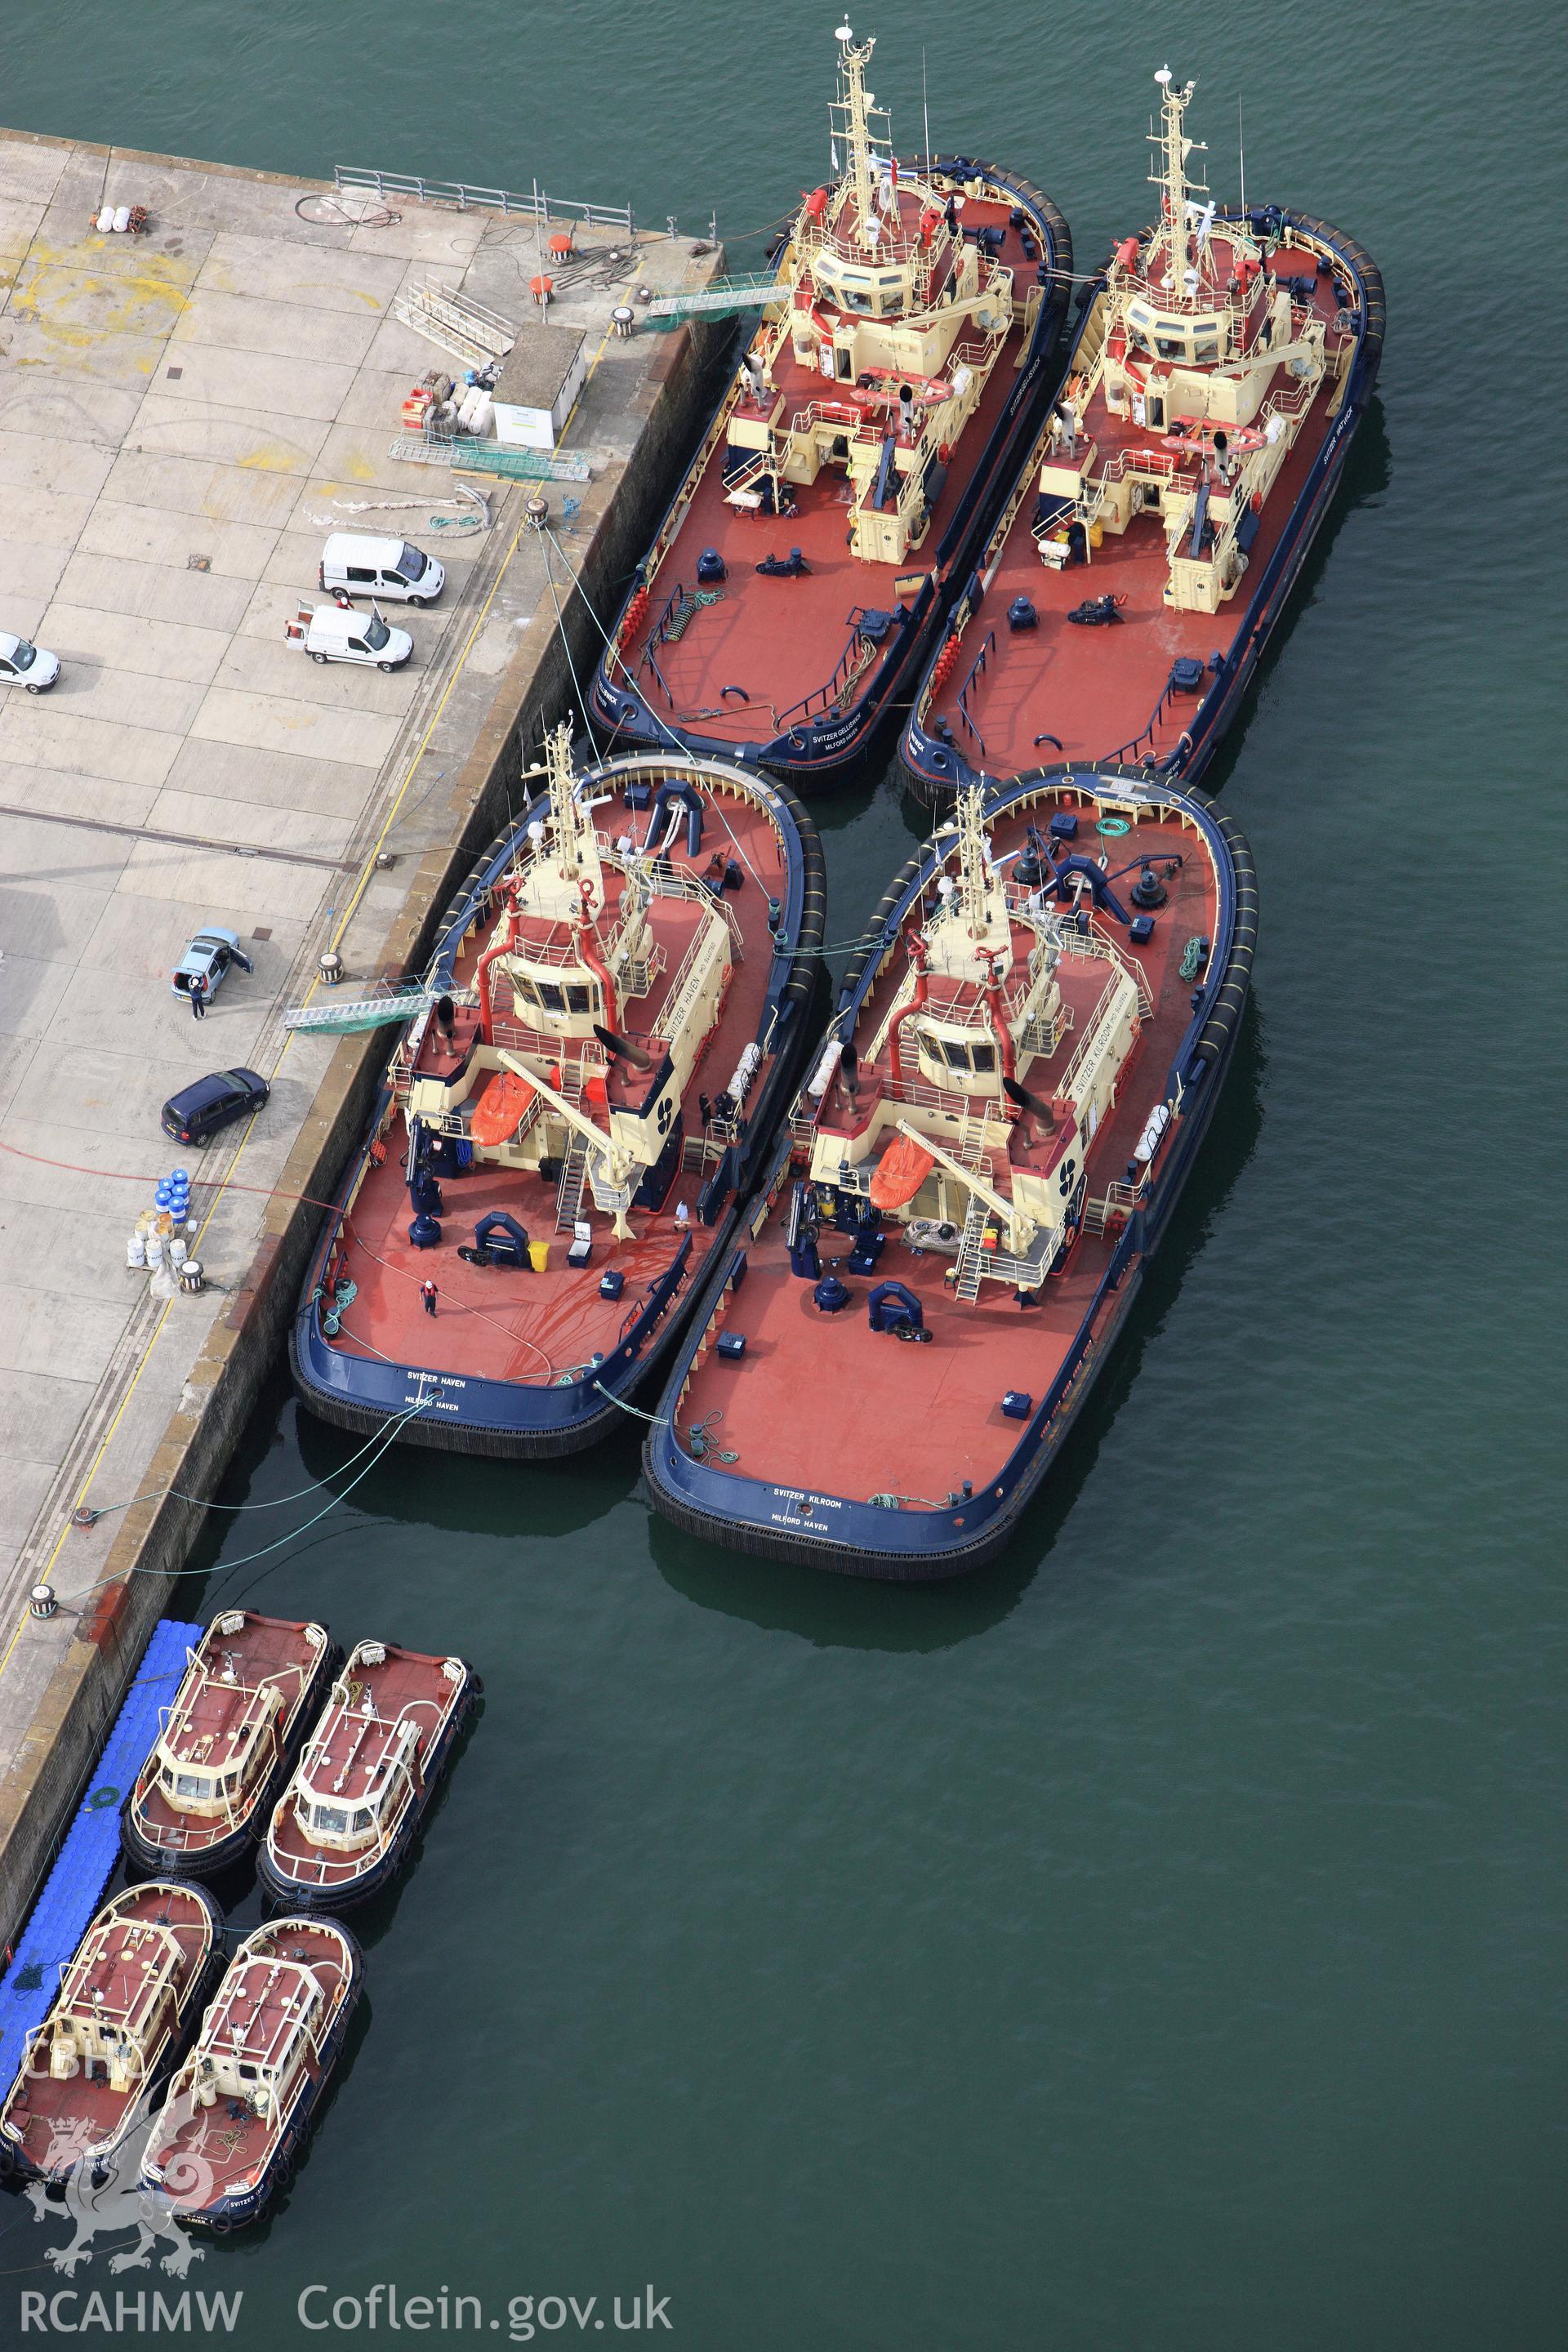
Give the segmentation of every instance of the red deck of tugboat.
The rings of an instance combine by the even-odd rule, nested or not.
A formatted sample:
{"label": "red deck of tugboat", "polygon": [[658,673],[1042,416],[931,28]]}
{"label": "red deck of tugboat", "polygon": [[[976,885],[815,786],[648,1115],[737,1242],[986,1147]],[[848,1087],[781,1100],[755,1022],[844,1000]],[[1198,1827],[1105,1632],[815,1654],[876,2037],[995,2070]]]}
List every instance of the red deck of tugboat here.
{"label": "red deck of tugboat", "polygon": [[[188,1699],[184,1685],[176,1698],[170,1737],[181,1758],[205,1772],[220,1776],[244,1747],[243,1730],[254,1718],[260,1685],[268,1680],[283,1690],[284,1708],[278,1724],[284,1739],[321,1654],[307,1641],[304,1625],[246,1613],[244,1626],[234,1636],[210,1637],[204,1649],[208,1671],[195,1681]],[[215,1818],[177,1810],[163,1786],[155,1753],[137,1786],[136,1823],[152,1843],[173,1843],[176,1836],[188,1853],[228,1836],[262,1784],[264,1772],[240,1792],[234,1811]],[[232,1663],[236,1679],[231,1683],[222,1678],[225,1661]]]}
{"label": "red deck of tugboat", "polygon": [[[269,1948],[237,1960],[222,1982],[198,2045],[198,2054],[229,2054],[237,2063],[253,2064],[277,2059],[287,2044],[300,1988],[300,1968],[307,1969],[321,1986],[325,2000],[315,2020],[316,2034],[323,2035],[348,1986],[349,1968],[344,1944],[329,1924],[288,1918],[270,1931]],[[163,2169],[177,2209],[214,2204],[239,2181],[250,2182],[268,2160],[289,2117],[275,2107],[258,2116],[247,2104],[220,2096],[210,2109],[191,2104],[182,2090],[148,2154]],[[320,2073],[313,2048],[308,2045],[304,2063],[308,2074]],[[200,2195],[188,2194],[193,2181],[200,2183]]]}
{"label": "red deck of tugboat", "polygon": [[[1006,778],[1061,761],[1103,761],[1143,735],[1176,659],[1229,651],[1247,609],[1246,583],[1215,614],[1170,609],[1163,599],[1169,566],[1163,518],[1147,512],[1120,535],[1108,531],[1089,562],[1053,570],[1043,564],[1030,530],[1036,503],[1031,490],[1019,508],[981,611],[969,624],[953,672],[920,719],[944,718],[961,757],[993,778]],[[1329,429],[1331,368],[1268,497],[1248,559],[1252,576],[1259,577],[1289,524],[1301,488]],[[1097,470],[1125,448],[1152,448],[1168,457],[1161,433],[1110,414],[1098,387],[1088,407],[1083,429],[1098,445]],[[1199,698],[1176,696],[1168,704],[1152,737],[1137,743],[1161,759],[1173,751]],[[1080,602],[1110,593],[1125,600],[1118,624],[1096,626],[1069,624],[1065,615]],[[967,697],[967,712],[979,738],[965,724],[959,700],[988,627],[995,630],[995,647]],[[1019,594],[1036,606],[1037,627],[1012,634],[1005,614]],[[1268,266],[1287,276],[1302,274],[1308,257],[1281,248]],[[1326,321],[1337,309],[1331,277],[1319,279],[1313,307]],[[1218,232],[1213,240],[1219,279],[1229,275],[1229,247]],[[1200,467],[1194,458],[1184,477],[1195,483]]]}
{"label": "red deck of tugboat", "polygon": [[[307,1748],[301,1767],[318,1798],[341,1804],[346,1812],[364,1804],[374,1780],[405,1720],[416,1724],[417,1756],[426,1759],[462,1690],[443,1673],[444,1660],[387,1646],[384,1660],[376,1665],[352,1659],[343,1673],[350,1677],[351,1704],[332,1704]],[[378,1852],[370,1843],[352,1851],[315,1845],[304,1835],[291,1795],[280,1805],[269,1835],[269,1849],[277,1864],[311,1887],[358,1874]],[[363,1711],[367,1695],[373,1704],[370,1715]]]}
{"label": "red deck of tugboat", "polygon": [[[692,1242],[689,1283],[711,1245],[712,1234],[694,1213],[700,1172],[679,1172],[662,1210],[631,1210],[632,1242],[614,1241],[606,1219],[596,1219],[594,1260],[584,1269],[565,1265],[568,1235],[556,1231],[556,1188],[534,1173],[482,1162],[446,1187],[443,1246],[423,1251],[408,1244],[409,1200],[404,1178],[399,1119],[384,1162],[369,1166],[347,1221],[340,1270],[359,1286],[333,1344],[341,1349],[435,1372],[539,1384],[615,1348],[629,1310],[671,1265],[687,1234]],[[725,794],[722,812],[736,839],[710,823],[695,859],[682,846],[668,853],[676,872],[700,876],[715,846],[750,861],[742,887],[723,894],[741,928],[745,953],[734,968],[719,1023],[700,1055],[685,1103],[687,1133],[696,1131],[698,1092],[715,1097],[726,1086],[746,1045],[758,1037],[772,956],[765,899],[786,896],[784,852],[772,823],[761,809]],[[494,1210],[508,1213],[551,1246],[551,1264],[544,1272],[475,1265],[458,1257],[456,1244],[471,1240],[475,1223]],[[668,938],[667,971],[649,997],[627,1002],[622,1024],[633,1036],[658,1034],[659,1011],[689,936],[692,906],[686,900],[654,898],[648,910],[653,928]],[[474,1036],[478,1015],[460,1009],[450,1052],[431,1024],[416,1066],[419,1074],[438,1076],[458,1065]],[[481,929],[467,942],[455,983],[467,988],[487,936]],[[612,1265],[626,1274],[626,1289],[619,1301],[599,1296],[599,1276]],[[600,834],[611,841],[631,823],[641,841],[647,817],[627,821],[617,803]],[[423,1312],[420,1286],[429,1277],[438,1284],[437,1315]],[[675,1211],[684,1202],[692,1212],[689,1227],[679,1225]],[[592,1216],[586,1192],[580,1214]]]}
{"label": "red deck of tugboat", "polygon": [[[697,1365],[677,1412],[682,1427],[716,1416],[710,1443],[738,1454],[734,1475],[860,1500],[879,1492],[939,1506],[968,1478],[979,1486],[1001,1470],[1021,1432],[999,1409],[1006,1391],[1027,1391],[1037,1403],[1052,1381],[1109,1263],[1115,1237],[1083,1234],[1063,1276],[1046,1280],[1041,1305],[1021,1309],[1009,1285],[985,1281],[974,1304],[958,1302],[945,1276],[952,1255],[913,1253],[892,1227],[874,1279],[898,1279],[920,1298],[932,1343],[910,1346],[869,1328],[863,1281],[852,1281],[853,1304],[831,1317],[813,1306],[812,1283],[792,1275],[784,1237],[784,1193],[748,1255],[747,1277],[726,1315],[724,1328],[745,1334],[745,1355],[733,1360],[711,1351]],[[1154,859],[1185,853],[1148,945],[1122,950],[1142,968],[1154,1011],[1124,1070],[1114,1113],[1102,1122],[1088,1158],[1089,1195],[1123,1178],[1191,1015],[1191,983],[1177,973],[1182,952],[1193,934],[1215,935],[1216,880],[1201,836],[1173,823],[1140,824],[1125,845]],[[1030,1092],[1048,1097],[1106,982],[1104,962],[1063,955],[1056,975],[1076,1018],[1049,1061],[1035,1057],[1020,1074]],[[897,956],[872,992],[857,1024],[861,1094],[891,1077],[887,1049],[872,1064],[865,1052],[909,966]],[[1026,1115],[992,1181],[1006,1195],[1010,1167],[1051,1146],[1025,1145],[1035,1126]],[[1019,847],[1025,820],[1009,813],[993,829],[997,854]],[[852,1240],[822,1228],[822,1266],[848,1254]]]}
{"label": "red deck of tugboat", "polygon": [[[72,2006],[92,2009],[94,1991],[102,1995],[100,2009],[106,2021],[134,2016],[151,1948],[139,1940],[142,1929],[153,1923],[172,1929],[181,1949],[181,1967],[173,1985],[175,2002],[184,2004],[212,1949],[212,1917],[195,1892],[152,1881],[117,1899],[115,1916],[100,1937],[89,1927],[94,1956],[82,1981],[71,1990]],[[79,2154],[111,2142],[125,2125],[143,2085],[138,2078],[127,2091],[111,2089],[106,2072],[79,2065],[68,2078],[57,2081],[49,2073],[50,2022],[47,2021],[31,2044],[26,2078],[7,2107],[6,2119],[20,2127],[22,2154],[42,2172],[63,2167]]]}
{"label": "red deck of tugboat", "polygon": [[[1022,329],[1014,324],[952,457],[926,537],[902,566],[864,562],[848,546],[853,494],[847,473],[826,466],[811,485],[794,486],[798,511],[793,518],[749,512],[728,504],[722,470],[728,445],[721,444],[709,461],[689,509],[651,583],[648,612],[620,653],[655,717],[723,743],[742,744],[772,738],[793,706],[828,684],[847,647],[853,607],[894,608],[894,579],[931,571],[944,529],[985,449],[988,438],[1015,384]],[[698,611],[678,639],[658,645],[656,659],[673,702],[667,700],[642,659],[677,580],[693,590],[699,554],[715,548],[729,568],[720,602]],[[773,385],[763,410],[743,404],[742,415],[765,415],[783,396],[784,418],[816,403],[843,401],[853,389],[798,362],[787,341],[772,364]],[[992,226],[1005,232],[999,260],[1013,270],[1018,291],[1034,282],[1036,265],[1026,257],[1007,205],[969,198],[962,215],[964,226]],[[753,567],[770,554],[784,558],[797,546],[810,568],[809,577],[759,575]],[[891,635],[853,691],[864,693],[898,641]],[[921,206],[907,192],[900,197],[905,232],[914,233]],[[741,688],[749,701],[722,694],[728,686]]]}

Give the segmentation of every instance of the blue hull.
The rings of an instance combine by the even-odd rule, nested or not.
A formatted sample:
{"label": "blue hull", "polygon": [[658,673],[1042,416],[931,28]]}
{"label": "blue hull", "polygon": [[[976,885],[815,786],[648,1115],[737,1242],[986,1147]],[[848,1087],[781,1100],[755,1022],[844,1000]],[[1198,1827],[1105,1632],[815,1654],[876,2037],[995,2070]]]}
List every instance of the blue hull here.
{"label": "blue hull", "polygon": [[[360,1434],[371,1435],[403,1417],[399,1443],[508,1459],[548,1458],[582,1451],[605,1439],[626,1418],[620,1407],[662,1370],[692,1305],[689,1238],[615,1349],[569,1381],[549,1386],[430,1371],[417,1366],[350,1356],[332,1347],[321,1323],[322,1284],[389,1104],[389,1088],[381,1088],[363,1139],[341,1182],[310,1258],[289,1336],[290,1369],[300,1400],[319,1417]],[[796,945],[773,955],[762,1024],[777,1024],[773,1064],[758,1092],[727,1195],[704,1220],[717,1234],[713,1255],[724,1253],[794,1089],[807,1044],[826,901],[822,847],[811,818],[788,790],[757,779],[790,852],[790,887],[779,917],[778,936]],[[462,944],[496,880],[509,866],[534,809],[531,801],[480,861],[444,919],[435,971],[438,984],[448,982]],[[627,763],[614,760],[584,772],[584,782],[616,781]]]}
{"label": "blue hull", "polygon": [[[761,744],[741,744],[689,729],[678,731],[659,715],[608,647],[595,670],[591,697],[596,719],[624,740],[654,750],[670,747],[768,769],[807,793],[842,783],[865,755],[883,717],[907,691],[988,530],[1046,405],[1054,397],[1063,372],[1051,364],[1068,304],[1073,259],[1070,230],[1056,206],[1022,177],[970,161],[966,168],[1010,193],[1033,217],[1051,276],[1017,379],[936,550],[932,570],[911,609],[898,657],[882,663],[868,690],[846,708],[798,721]],[[616,645],[628,606],[645,581],[640,566],[609,634]],[[693,482],[689,473],[661,521],[655,545]],[[938,157],[935,168],[945,172],[967,159]]]}
{"label": "blue hull", "polygon": [[[861,1578],[900,1582],[931,1581],[973,1570],[995,1559],[1045,1479],[1129,1316],[1149,1261],[1160,1244],[1206,1132],[1232,1059],[1248,991],[1256,938],[1257,892],[1250,850],[1237,828],[1200,794],[1149,785],[1162,801],[1189,807],[1210,838],[1222,887],[1213,959],[1173,1066],[1184,1084],[1183,1106],[1168,1156],[1148,1198],[1126,1225],[1064,1361],[998,1477],[956,1509],[889,1511],[866,1502],[744,1478],[693,1458],[678,1441],[676,1419],[681,1389],[736,1261],[733,1255],[716,1272],[660,1402],[661,1426],[650,1429],[644,1451],[645,1471],[655,1507],[683,1529],[730,1548]],[[874,927],[879,941],[921,887],[911,860],[910,879],[891,905],[885,899]],[[990,805],[1001,809],[1036,789],[1032,779],[1001,787]],[[839,1002],[855,1004],[868,986],[874,956]],[[771,1171],[769,1194],[782,1182],[790,1158],[787,1145]]]}
{"label": "blue hull", "polygon": [[[1144,763],[1153,772],[1190,785],[1201,780],[1232,722],[1340,486],[1350,447],[1375,385],[1384,340],[1385,313],[1381,275],[1360,244],[1311,215],[1285,212],[1283,221],[1312,235],[1331,248],[1360,289],[1362,326],[1340,411],[1298,496],[1283,534],[1247,603],[1240,628],[1223,666],[1199,701],[1176,749],[1161,761]],[[931,735],[912,715],[900,743],[900,761],[916,797],[928,806],[942,806],[956,788],[977,782],[977,772],[955,745]],[[912,699],[916,715],[926,704],[937,647]],[[1062,772],[1059,765],[1028,771],[1035,777]],[[968,592],[978,610],[977,583],[971,581]]]}

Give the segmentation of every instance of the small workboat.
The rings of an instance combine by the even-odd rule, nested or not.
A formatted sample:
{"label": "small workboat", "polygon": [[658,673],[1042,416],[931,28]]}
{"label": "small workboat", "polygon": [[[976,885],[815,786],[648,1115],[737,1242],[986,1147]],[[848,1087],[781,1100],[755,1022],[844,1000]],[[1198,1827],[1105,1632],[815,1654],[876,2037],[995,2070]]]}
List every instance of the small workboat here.
{"label": "small workboat", "polygon": [[668,1356],[704,1266],[734,1230],[809,1049],[825,905],[821,846],[814,822],[790,789],[733,766],[659,752],[614,759],[575,773],[566,724],[546,739],[547,790],[486,854],[447,914],[421,1009],[407,1025],[309,1268],[290,1341],[300,1398],[327,1421],[417,1444],[509,1457],[563,1454],[596,1442],[621,1421],[623,1404]]}
{"label": "small workboat", "polygon": [[715,1271],[646,1442],[645,1468],[655,1506],[680,1527],[723,1545],[858,1576],[919,1581],[975,1568],[996,1555],[1045,1477],[1128,1316],[1215,1108],[1247,996],[1258,910],[1251,856],[1236,826],[1201,797],[1162,781],[1082,772],[958,794],[957,817],[895,878],[847,973],[837,1013],[742,1244]]}
{"label": "small workboat", "polygon": [[1331,501],[1376,380],[1386,318],[1381,274],[1358,241],[1314,215],[1278,206],[1220,206],[1189,174],[1185,117],[1194,89],[1163,69],[1153,182],[1162,197],[1153,227],[1121,241],[1088,294],[1061,396],[1020,469],[918,688],[900,756],[918,798],[945,807],[954,788],[982,773],[994,781],[1073,764],[1140,767],[1196,782],[1229,723]]}
{"label": "small workboat", "polygon": [[351,1908],[384,1888],[400,1868],[451,1754],[463,1721],[480,1691],[479,1679],[462,1659],[426,1655],[369,1640],[353,1651],[272,1818],[258,1861],[258,1877],[275,1901],[314,1912]]}
{"label": "small workboat", "polygon": [[213,1979],[222,1918],[209,1893],[197,1884],[154,1880],[129,1888],[103,1904],[62,1973],[59,1994],[43,2023],[29,2038],[18,2073],[0,2111],[0,2167],[13,2176],[58,2183],[80,2167],[95,2173],[109,2165],[117,2148],[142,2118],[178,2060]]}
{"label": "small workboat", "polygon": [[306,1916],[278,1919],[255,1929],[241,1942],[203,2021],[195,2048],[175,2078],[148,2140],[141,2166],[140,2187],[182,2224],[224,2232],[255,2221],[287,2183],[300,2158],[333,2067],[339,2059],[363,1979],[363,1956],[353,1936],[336,1920]]}
{"label": "small workboat", "polygon": [[837,97],[830,110],[834,179],[806,194],[780,254],[758,326],[617,616],[592,691],[595,716],[628,739],[765,764],[807,791],[840,779],[914,675],[1056,383],[1055,355],[1071,283],[1072,239],[1058,208],[1019,174],[963,155],[895,157],[889,117],[865,82],[873,48],[840,26]]}
{"label": "small workboat", "polygon": [[121,1813],[121,1842],[132,1863],[145,1870],[215,1876],[248,1853],[269,1818],[300,1738],[320,1707],[340,1654],[321,1624],[273,1619],[243,1609],[221,1612],[188,1655],[187,1670],[169,1707],[160,1710],[160,1732]]}

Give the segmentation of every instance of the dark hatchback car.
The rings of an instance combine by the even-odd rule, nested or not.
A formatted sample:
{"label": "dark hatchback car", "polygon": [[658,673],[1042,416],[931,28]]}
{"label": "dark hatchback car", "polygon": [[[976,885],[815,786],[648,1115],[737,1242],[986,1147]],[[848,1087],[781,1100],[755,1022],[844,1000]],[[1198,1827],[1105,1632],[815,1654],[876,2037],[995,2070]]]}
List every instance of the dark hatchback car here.
{"label": "dark hatchback car", "polygon": [[181,1090],[165,1103],[161,1116],[163,1131],[182,1144],[202,1146],[225,1127],[258,1110],[268,1101],[270,1089],[267,1080],[247,1068],[234,1068],[210,1074]]}

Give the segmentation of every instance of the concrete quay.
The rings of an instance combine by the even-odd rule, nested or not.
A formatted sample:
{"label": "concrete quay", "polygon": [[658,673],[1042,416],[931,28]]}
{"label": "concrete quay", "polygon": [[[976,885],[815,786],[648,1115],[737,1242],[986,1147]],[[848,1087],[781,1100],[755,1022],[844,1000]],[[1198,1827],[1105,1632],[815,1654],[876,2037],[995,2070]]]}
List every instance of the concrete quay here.
{"label": "concrete quay", "polygon": [[[661,292],[704,282],[723,262],[668,238],[582,231],[550,318],[587,330],[594,364],[564,438],[592,463],[590,482],[545,485],[551,536],[527,528],[528,486],[488,482],[488,526],[444,468],[393,461],[403,393],[444,356],[393,315],[400,289],[431,273],[529,329],[536,230],[511,215],[392,199],[393,216],[336,214],[326,185],[0,131],[0,624],[59,655],[63,675],[47,697],[0,688],[0,1214],[9,1274],[0,1302],[0,1943],[10,1940],[131,1673],[286,1328],[320,1197],[336,1179],[388,1050],[387,1033],[337,1041],[283,1030],[331,944],[352,979],[408,969],[473,853],[500,822],[543,720],[577,698],[600,640],[570,575],[607,613],[700,424],[720,327],[610,338],[610,310],[642,282]],[[334,527],[405,535],[442,559],[450,583],[438,606],[410,617],[416,656],[405,672],[311,663],[283,642],[283,620],[313,600],[321,540]],[[209,1291],[161,1303],[125,1265],[124,1237],[174,1160],[191,1167]],[[195,1075],[239,1062],[272,1078],[268,1109],[200,1152],[179,1151],[159,1131],[160,1105]],[[171,992],[168,973],[192,930],[212,921],[236,929],[257,969],[229,975],[203,1024]],[[147,206],[146,235],[100,235],[89,225],[104,203]],[[26,1594],[42,1580],[58,1596],[56,1615],[31,1616]]]}

